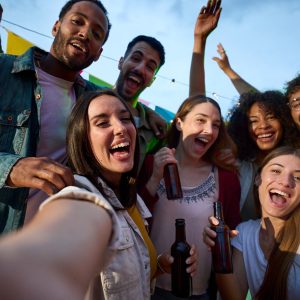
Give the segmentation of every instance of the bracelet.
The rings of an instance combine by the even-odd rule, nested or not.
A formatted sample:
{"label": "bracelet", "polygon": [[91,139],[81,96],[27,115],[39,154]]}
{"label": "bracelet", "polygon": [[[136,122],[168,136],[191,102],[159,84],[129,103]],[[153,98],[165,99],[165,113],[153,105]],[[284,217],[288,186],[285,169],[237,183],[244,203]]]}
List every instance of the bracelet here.
{"label": "bracelet", "polygon": [[160,264],[159,260],[162,255],[163,254],[159,254],[157,257],[157,266],[159,270],[163,273],[167,273]]}

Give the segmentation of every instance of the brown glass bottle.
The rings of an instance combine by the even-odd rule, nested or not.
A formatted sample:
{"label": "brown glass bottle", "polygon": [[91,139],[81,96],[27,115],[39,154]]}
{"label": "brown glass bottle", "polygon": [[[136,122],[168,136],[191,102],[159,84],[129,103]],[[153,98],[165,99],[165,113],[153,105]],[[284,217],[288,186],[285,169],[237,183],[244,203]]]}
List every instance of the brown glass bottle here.
{"label": "brown glass bottle", "polygon": [[212,249],[212,253],[213,267],[215,273],[233,273],[232,260],[231,248],[230,239],[230,231],[229,227],[225,224],[223,214],[222,203],[218,201],[214,203],[214,217],[219,220],[219,225],[216,226],[211,224],[211,228],[215,231],[217,235],[215,239],[215,245]]}
{"label": "brown glass bottle", "polygon": [[173,265],[172,263],[171,277],[172,293],[177,297],[187,298],[187,297],[191,296],[192,290],[192,279],[189,273],[186,272],[187,267],[186,260],[190,255],[190,245],[186,242],[185,225],[185,219],[176,219],[175,223],[176,229],[176,239],[174,243],[171,248],[171,254],[174,259]]}
{"label": "brown glass bottle", "polygon": [[180,179],[178,170],[177,165],[176,163],[170,163],[164,166],[164,178],[167,196],[168,200],[178,199],[183,197],[182,192]]}

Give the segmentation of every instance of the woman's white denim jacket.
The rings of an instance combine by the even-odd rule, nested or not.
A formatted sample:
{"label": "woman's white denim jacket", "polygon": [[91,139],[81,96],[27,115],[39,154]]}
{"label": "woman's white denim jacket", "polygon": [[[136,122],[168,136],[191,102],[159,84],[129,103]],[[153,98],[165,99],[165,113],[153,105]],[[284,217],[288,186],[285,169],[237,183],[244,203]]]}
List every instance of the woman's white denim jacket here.
{"label": "woman's white denim jacket", "polygon": [[[105,198],[89,180],[81,176],[75,175],[76,187],[67,187],[50,199],[56,199],[67,192],[72,192],[72,198],[90,198],[91,196],[98,199],[107,206],[107,202],[113,206],[122,209],[114,212],[113,215],[116,216],[116,222],[113,226],[114,236],[110,243],[110,255],[107,266],[101,271],[91,283],[85,299],[110,300],[146,300],[150,299],[150,260],[147,247],[138,228],[127,212],[123,207],[112,190],[99,178],[104,188]],[[152,216],[144,203],[142,199],[138,196],[137,203],[137,207],[144,219]]]}

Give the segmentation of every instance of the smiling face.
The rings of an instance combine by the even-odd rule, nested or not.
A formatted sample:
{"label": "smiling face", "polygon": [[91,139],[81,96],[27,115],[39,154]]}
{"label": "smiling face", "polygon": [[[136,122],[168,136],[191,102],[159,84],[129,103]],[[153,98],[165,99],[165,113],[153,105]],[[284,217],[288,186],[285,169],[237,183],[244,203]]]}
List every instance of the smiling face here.
{"label": "smiling face", "polygon": [[258,189],[260,202],[261,204],[263,217],[272,217],[285,219],[300,203],[300,158],[294,155],[281,155],[270,160],[264,167],[261,173],[261,183]]}
{"label": "smiling face", "polygon": [[118,92],[122,98],[129,102],[131,102],[147,87],[151,84],[154,77],[160,65],[160,57],[158,52],[145,42],[137,42],[133,47],[126,57],[120,59],[119,66],[120,73],[117,81],[116,86]]}
{"label": "smiling face", "polygon": [[278,119],[271,113],[266,112],[263,108],[258,105],[258,103],[254,103],[251,107],[248,113],[249,125],[249,132],[251,137],[257,145],[259,149],[265,151],[269,151],[275,148],[279,143],[282,137],[283,133],[282,127]]}
{"label": "smiling face", "polygon": [[71,8],[61,20],[57,21],[53,28],[52,32],[55,37],[50,52],[55,58],[66,65],[72,70],[79,71],[89,66],[94,61],[98,59],[102,51],[102,47],[108,28],[108,21],[102,10],[94,3],[86,1],[82,1],[74,4]]}
{"label": "smiling face", "polygon": [[300,129],[300,89],[296,90],[292,93],[289,98],[289,104],[291,111],[291,115],[297,127]]}
{"label": "smiling face", "polygon": [[218,136],[221,123],[221,117],[219,112],[217,108],[212,104],[208,102],[204,102],[196,105],[193,108],[183,119],[178,118],[176,121],[176,127],[181,133],[179,144],[177,149],[192,159],[199,160],[215,142]]}
{"label": "smiling face", "polygon": [[113,184],[118,184],[122,174],[131,170],[134,164],[134,157],[136,138],[136,130],[130,118],[130,114],[121,101],[116,97],[108,95],[102,95],[94,99],[93,99],[88,108],[89,130],[89,138],[92,150],[97,160],[102,168],[102,176],[109,182]]}

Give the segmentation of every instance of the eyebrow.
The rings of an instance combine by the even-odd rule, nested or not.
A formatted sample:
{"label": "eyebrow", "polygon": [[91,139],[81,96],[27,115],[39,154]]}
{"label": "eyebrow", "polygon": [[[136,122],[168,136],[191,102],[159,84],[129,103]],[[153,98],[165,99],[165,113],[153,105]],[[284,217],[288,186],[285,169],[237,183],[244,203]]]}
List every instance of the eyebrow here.
{"label": "eyebrow", "polygon": [[[269,167],[274,166],[278,166],[284,168],[284,165],[283,165],[279,163],[272,163],[274,164],[270,164]],[[300,170],[295,170],[292,172],[300,172]]]}
{"label": "eyebrow", "polygon": [[[202,113],[198,113],[194,115],[197,116],[201,116],[205,117],[210,118],[210,116],[206,114]],[[213,121],[220,122],[222,121],[219,119],[217,119]]]}
{"label": "eyebrow", "polygon": [[[77,11],[72,14],[74,15],[78,15],[88,20],[88,16],[85,14],[81,12]],[[103,32],[106,30],[99,24],[101,23],[98,23],[94,25]]]}
{"label": "eyebrow", "polygon": [[[143,52],[139,50],[135,50],[131,55],[136,54],[141,54],[139,55],[144,56],[144,53]],[[160,65],[153,59],[150,59],[150,62],[155,64],[155,68],[156,68]]]}
{"label": "eyebrow", "polygon": [[[102,113],[95,115],[90,118],[90,120],[98,119],[101,118],[108,118],[109,116],[109,114],[105,113]],[[128,113],[130,116],[130,114],[125,108],[121,110],[118,113],[121,115]]]}

